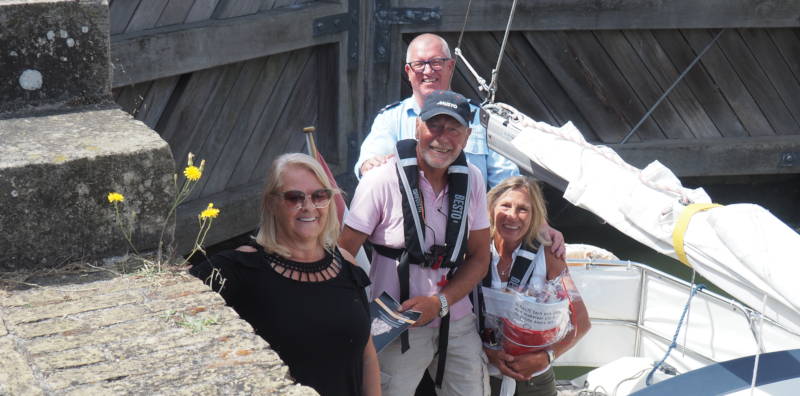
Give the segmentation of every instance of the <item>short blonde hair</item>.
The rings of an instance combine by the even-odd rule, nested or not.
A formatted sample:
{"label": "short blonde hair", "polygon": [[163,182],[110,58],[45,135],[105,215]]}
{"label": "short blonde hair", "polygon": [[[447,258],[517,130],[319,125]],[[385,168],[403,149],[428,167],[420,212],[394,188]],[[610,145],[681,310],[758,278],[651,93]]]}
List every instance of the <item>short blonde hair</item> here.
{"label": "short blonde hair", "polygon": [[517,190],[527,194],[531,208],[531,220],[529,228],[525,233],[524,242],[525,246],[532,246],[535,240],[537,240],[546,246],[551,243],[547,235],[540,235],[539,231],[547,221],[547,212],[546,205],[541,188],[538,182],[529,177],[523,176],[513,176],[504,180],[489,191],[487,195],[487,203],[490,214],[490,233],[493,239],[495,234],[494,211],[499,199],[506,193],[513,190]]}
{"label": "short blonde hair", "polygon": [[275,159],[270,169],[262,196],[260,222],[260,228],[256,237],[256,242],[263,246],[266,251],[276,253],[285,257],[292,257],[292,252],[284,246],[280,246],[277,241],[277,221],[274,215],[277,205],[281,204],[282,197],[276,194],[283,188],[282,177],[286,170],[291,167],[297,167],[309,170],[325,188],[334,191],[328,209],[327,221],[317,241],[328,251],[332,251],[337,242],[340,231],[340,226],[335,195],[342,193],[338,189],[334,188],[321,166],[315,159],[308,155],[301,153],[290,153],[282,155]]}

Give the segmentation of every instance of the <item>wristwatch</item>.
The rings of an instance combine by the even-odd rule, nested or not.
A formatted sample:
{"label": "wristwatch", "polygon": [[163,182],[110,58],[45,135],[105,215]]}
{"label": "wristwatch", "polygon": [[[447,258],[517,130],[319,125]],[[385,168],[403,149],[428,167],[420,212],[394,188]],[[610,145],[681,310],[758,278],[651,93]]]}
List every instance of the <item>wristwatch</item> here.
{"label": "wristwatch", "polygon": [[446,298],[443,294],[439,294],[438,297],[440,302],[440,306],[439,317],[442,317],[446,316],[449,312],[449,305]]}
{"label": "wristwatch", "polygon": [[554,350],[551,349],[547,349],[546,352],[548,356],[549,363],[552,364],[552,363],[555,359],[555,355]]}

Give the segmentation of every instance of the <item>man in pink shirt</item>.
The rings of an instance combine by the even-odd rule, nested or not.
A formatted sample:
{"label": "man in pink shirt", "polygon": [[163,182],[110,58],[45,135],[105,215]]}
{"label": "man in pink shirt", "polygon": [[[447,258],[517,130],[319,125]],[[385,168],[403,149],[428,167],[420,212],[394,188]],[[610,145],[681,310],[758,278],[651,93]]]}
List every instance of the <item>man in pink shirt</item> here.
{"label": "man in pink shirt", "polygon": [[[370,274],[372,298],[386,292],[402,303],[402,309],[420,311],[422,315],[406,337],[393,341],[379,354],[383,395],[412,395],[427,368],[436,380],[439,395],[485,395],[489,393],[486,360],[482,351],[468,294],[483,277],[488,269],[489,224],[484,183],[480,171],[466,161],[462,151],[471,132],[467,124],[472,117],[468,99],[451,91],[435,91],[426,98],[416,123],[416,138],[398,142],[396,155],[386,163],[365,174],[356,189],[339,243],[341,247],[354,254],[367,238],[375,247]],[[446,353],[435,355],[443,349]]]}

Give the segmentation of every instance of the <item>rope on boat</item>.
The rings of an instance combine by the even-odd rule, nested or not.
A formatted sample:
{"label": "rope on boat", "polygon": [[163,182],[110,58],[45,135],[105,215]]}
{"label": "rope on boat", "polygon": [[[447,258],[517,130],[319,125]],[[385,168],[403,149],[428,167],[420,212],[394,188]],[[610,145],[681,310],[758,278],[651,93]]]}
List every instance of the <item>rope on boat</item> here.
{"label": "rope on boat", "polygon": [[705,285],[701,284],[693,285],[689,297],[678,322],[677,328],[670,344],[664,356],[651,370],[647,376],[645,383],[648,386],[652,385],[653,376],[660,366],[662,366],[672,351],[677,345],[677,339],[684,320],[690,307],[692,298],[701,290],[705,289]]}
{"label": "rope on boat", "polygon": [[658,106],[671,92],[677,85],[682,80],[701,58],[719,38],[726,29],[721,29],[715,36],[696,56],[692,61],[677,78],[672,84],[650,108],[639,121],[620,142],[619,144],[625,144],[633,135]]}

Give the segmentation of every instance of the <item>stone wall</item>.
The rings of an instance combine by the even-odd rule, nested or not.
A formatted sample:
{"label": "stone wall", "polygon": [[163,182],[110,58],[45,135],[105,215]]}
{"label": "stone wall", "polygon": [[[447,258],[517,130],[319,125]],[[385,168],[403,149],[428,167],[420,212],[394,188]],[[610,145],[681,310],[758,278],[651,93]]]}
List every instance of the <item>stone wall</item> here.
{"label": "stone wall", "polygon": [[74,285],[50,286],[23,291],[0,291],[0,395],[108,395],[112,394],[175,395],[317,395],[312,389],[294,384],[287,376],[287,369],[278,356],[234,311],[224,305],[222,298],[196,279],[185,274],[168,272],[152,274],[141,272],[108,280]]}
{"label": "stone wall", "polygon": [[96,0],[35,2],[13,0],[0,3],[0,87],[0,115],[16,110],[33,108],[44,105],[73,105],[97,103],[108,99],[111,85],[108,14],[108,1]]}
{"label": "stone wall", "polygon": [[[174,163],[167,143],[156,133],[111,103],[110,88],[111,75],[107,0],[61,1],[6,1],[0,2],[0,149],[0,246],[0,270],[49,267],[62,263],[123,254],[130,249],[115,220],[114,209],[105,198],[112,190],[126,195],[126,201],[121,205],[123,220],[119,225],[131,232],[134,245],[141,250],[156,248],[174,192]],[[166,224],[166,241],[170,241],[174,224]]]}

